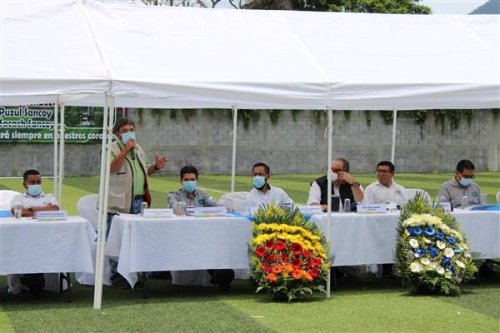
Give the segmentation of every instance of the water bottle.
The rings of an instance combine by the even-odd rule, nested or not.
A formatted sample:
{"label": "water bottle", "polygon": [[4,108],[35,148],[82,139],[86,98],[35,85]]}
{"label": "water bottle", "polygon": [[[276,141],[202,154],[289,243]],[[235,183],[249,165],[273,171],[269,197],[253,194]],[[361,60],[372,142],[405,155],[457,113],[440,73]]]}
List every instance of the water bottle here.
{"label": "water bottle", "polygon": [[468,196],[464,195],[462,198],[461,203],[461,207],[462,209],[466,209],[468,206]]}
{"label": "water bottle", "polygon": [[140,215],[143,216],[144,216],[144,210],[147,209],[147,202],[142,202],[141,207]]}
{"label": "water bottle", "polygon": [[343,211],[346,212],[351,212],[351,203],[349,198],[347,198],[344,200],[344,204]]}

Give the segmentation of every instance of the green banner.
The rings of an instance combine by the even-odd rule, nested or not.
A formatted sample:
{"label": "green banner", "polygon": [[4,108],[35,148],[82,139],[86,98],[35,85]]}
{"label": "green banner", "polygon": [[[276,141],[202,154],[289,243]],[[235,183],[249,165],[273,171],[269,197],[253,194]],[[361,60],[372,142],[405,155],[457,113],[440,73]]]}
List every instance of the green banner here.
{"label": "green banner", "polygon": [[[0,143],[53,143],[54,137],[54,104],[45,104],[43,105],[36,105],[8,107],[0,106]],[[91,144],[100,143],[102,139],[102,108],[82,107],[65,107],[65,131],[64,135],[65,143]]]}

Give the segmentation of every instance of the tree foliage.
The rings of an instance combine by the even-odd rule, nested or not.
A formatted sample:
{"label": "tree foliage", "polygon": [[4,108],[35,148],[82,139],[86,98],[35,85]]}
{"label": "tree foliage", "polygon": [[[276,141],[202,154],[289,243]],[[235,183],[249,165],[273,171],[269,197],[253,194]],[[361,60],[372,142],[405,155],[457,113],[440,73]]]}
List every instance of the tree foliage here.
{"label": "tree foliage", "polygon": [[374,13],[420,14],[430,14],[432,10],[428,7],[420,4],[418,0],[250,0],[242,7],[248,9],[284,10],[328,11],[337,12],[351,12]]}

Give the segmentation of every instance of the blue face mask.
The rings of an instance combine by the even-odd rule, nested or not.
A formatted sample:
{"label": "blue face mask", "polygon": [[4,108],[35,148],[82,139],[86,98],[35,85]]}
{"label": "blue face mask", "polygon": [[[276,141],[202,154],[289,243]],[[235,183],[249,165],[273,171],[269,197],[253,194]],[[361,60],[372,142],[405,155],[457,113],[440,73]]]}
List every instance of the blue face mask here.
{"label": "blue face mask", "polygon": [[122,134],[121,135],[121,141],[125,144],[130,140],[136,140],[135,132],[129,131]]}
{"label": "blue face mask", "polygon": [[183,190],[189,193],[190,193],[194,192],[197,186],[197,181],[184,181],[183,180],[182,185]]}
{"label": "blue face mask", "polygon": [[468,178],[464,178],[463,175],[460,181],[459,180],[460,185],[465,186],[463,187],[467,187],[470,186],[472,183],[472,179]]}
{"label": "blue face mask", "polygon": [[264,176],[254,176],[253,179],[253,186],[257,189],[259,189],[265,186],[266,182],[266,180]]}
{"label": "blue face mask", "polygon": [[27,193],[31,196],[34,197],[36,197],[40,195],[42,191],[42,188],[40,184],[37,184],[33,185],[28,185]]}

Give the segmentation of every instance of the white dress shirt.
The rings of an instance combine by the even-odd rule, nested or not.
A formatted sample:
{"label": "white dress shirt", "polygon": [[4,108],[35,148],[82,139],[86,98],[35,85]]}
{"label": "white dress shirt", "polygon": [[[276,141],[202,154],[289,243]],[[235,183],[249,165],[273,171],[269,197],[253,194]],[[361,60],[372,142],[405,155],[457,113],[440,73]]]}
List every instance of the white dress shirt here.
{"label": "white dress shirt", "polygon": [[378,204],[395,203],[400,204],[404,203],[405,199],[405,188],[397,183],[393,180],[391,186],[387,187],[383,185],[377,180],[366,188],[364,195],[363,204]]}
{"label": "white dress shirt", "polygon": [[26,193],[20,194],[13,197],[11,203],[11,210],[15,205],[20,205],[24,208],[28,208],[41,206],[45,206],[49,204],[54,204],[59,205],[54,195],[41,193],[39,196],[35,197],[30,196]]}
{"label": "white dress shirt", "polygon": [[[307,205],[318,204],[320,204],[321,200],[321,190],[319,186],[316,181],[313,181],[313,182],[310,187],[307,203]],[[332,195],[336,195],[340,196],[339,187],[334,183]]]}
{"label": "white dress shirt", "polygon": [[251,202],[255,205],[265,204],[267,205],[272,203],[276,204],[280,204],[289,203],[293,204],[293,200],[287,195],[285,191],[280,188],[273,186],[268,185],[270,186],[269,190],[265,193],[254,188],[250,191],[246,199]]}

